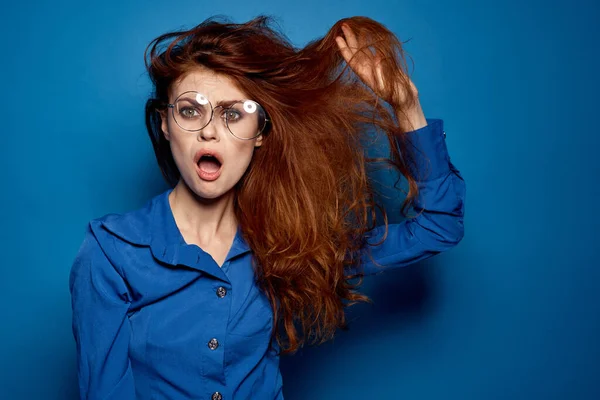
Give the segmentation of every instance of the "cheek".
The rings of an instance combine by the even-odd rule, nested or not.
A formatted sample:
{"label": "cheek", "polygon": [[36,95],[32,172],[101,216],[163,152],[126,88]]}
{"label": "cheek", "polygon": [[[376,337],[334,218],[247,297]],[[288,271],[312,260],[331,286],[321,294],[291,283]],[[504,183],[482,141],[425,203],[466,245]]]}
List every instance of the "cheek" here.
{"label": "cheek", "polygon": [[242,175],[246,170],[252,159],[254,151],[254,144],[250,142],[246,142],[242,144],[238,144],[231,150],[230,155],[231,153],[230,161],[237,174]]}
{"label": "cheek", "polygon": [[191,142],[188,140],[175,136],[171,136],[170,145],[172,155],[179,170],[182,172],[182,169],[191,168],[190,160],[191,160],[193,156],[192,152],[193,141]]}

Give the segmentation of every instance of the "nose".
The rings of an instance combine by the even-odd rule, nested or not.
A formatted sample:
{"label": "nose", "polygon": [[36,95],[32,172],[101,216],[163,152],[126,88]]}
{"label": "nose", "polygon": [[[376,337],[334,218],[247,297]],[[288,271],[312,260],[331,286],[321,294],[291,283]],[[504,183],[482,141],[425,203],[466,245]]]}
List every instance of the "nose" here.
{"label": "nose", "polygon": [[214,117],[209,121],[208,125],[199,131],[197,137],[198,141],[209,141],[214,140],[218,141],[220,138],[220,132],[217,125],[218,123],[216,116],[212,116]]}

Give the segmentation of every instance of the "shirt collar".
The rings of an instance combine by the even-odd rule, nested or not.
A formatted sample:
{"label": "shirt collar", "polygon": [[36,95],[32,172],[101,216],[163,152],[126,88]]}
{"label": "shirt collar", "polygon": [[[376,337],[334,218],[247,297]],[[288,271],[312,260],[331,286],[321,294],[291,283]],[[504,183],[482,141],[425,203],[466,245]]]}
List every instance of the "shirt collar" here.
{"label": "shirt collar", "polygon": [[[118,216],[113,214],[102,222],[104,227],[112,233],[133,244],[140,246],[149,246],[154,257],[163,263],[174,266],[183,265],[200,270],[222,280],[228,281],[225,274],[214,261],[210,255],[195,245],[187,245],[176,224],[169,202],[168,197],[173,189],[168,189],[150,200],[141,209]],[[244,239],[240,228],[238,227],[234,240],[225,260],[227,262],[233,258],[251,251],[247,243]]]}

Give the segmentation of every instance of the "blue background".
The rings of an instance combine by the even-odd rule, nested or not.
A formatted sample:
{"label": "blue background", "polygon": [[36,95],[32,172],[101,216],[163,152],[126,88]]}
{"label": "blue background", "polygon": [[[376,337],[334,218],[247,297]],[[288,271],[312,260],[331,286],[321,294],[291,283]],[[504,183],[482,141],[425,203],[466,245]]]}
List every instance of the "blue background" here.
{"label": "blue background", "polygon": [[466,236],[458,247],[427,261],[365,280],[364,290],[376,301],[373,305],[361,305],[351,310],[352,328],[329,343],[282,360],[286,399],[600,399],[600,267],[598,248],[600,163],[596,157],[600,142],[597,124],[599,6],[590,0],[552,1],[511,0],[502,2],[450,1],[302,1],[289,4],[273,1],[124,1],[82,2],[71,0],[56,2],[3,2],[1,19],[2,141],[0,160],[3,188],[1,200],[0,359],[0,399],[76,399],[75,345],[72,339],[68,273],[89,218],[136,208],[165,188],[143,126],[143,104],[150,88],[143,69],[143,49],[152,38],[170,29],[189,27],[214,14],[228,14],[238,23],[264,12],[278,17],[284,31],[297,46],[324,34],[335,21],[345,16],[366,15],[384,23],[403,40],[415,63],[413,76],[426,116],[444,118],[450,156],[467,181]]}

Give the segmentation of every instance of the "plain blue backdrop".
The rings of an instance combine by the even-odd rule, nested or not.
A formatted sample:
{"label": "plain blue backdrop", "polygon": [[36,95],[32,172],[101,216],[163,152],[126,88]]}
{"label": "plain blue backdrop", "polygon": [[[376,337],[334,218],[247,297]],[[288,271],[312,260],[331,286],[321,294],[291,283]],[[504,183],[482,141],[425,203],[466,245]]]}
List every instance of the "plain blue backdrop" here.
{"label": "plain blue backdrop", "polygon": [[496,2],[454,0],[396,1],[305,1],[289,3],[274,1],[117,1],[87,2],[68,0],[56,2],[3,2],[1,7],[0,100],[2,135],[0,166],[3,188],[1,200],[0,359],[0,399],[76,399],[75,345],[72,337],[68,274],[89,218],[136,208],[165,188],[143,126],[143,106],[150,87],[143,69],[143,50],[150,40],[165,31],[194,25],[213,14],[226,14],[238,23],[262,13],[276,16],[288,37],[298,46],[324,34],[339,18],[362,14],[382,22],[400,37],[414,62],[413,76],[427,117],[444,119],[450,156],[467,181],[465,237],[458,247],[425,262],[365,280],[364,289],[375,302],[351,309],[352,328],[328,344],[282,359],[286,399],[600,399],[600,336],[599,185],[598,74],[599,6],[590,0],[554,1],[511,0]]}

